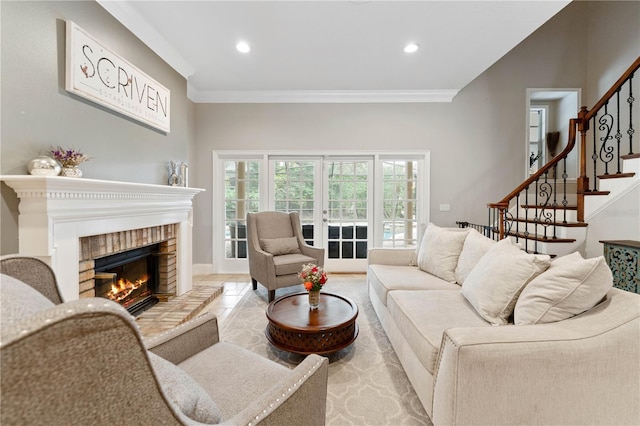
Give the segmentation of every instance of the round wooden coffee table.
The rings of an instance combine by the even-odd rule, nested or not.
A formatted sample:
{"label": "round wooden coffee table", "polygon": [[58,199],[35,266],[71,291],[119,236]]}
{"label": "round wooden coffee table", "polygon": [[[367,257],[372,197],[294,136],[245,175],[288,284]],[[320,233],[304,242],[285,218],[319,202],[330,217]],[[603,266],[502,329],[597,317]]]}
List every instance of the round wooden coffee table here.
{"label": "round wooden coffee table", "polygon": [[356,338],[358,334],[358,327],[356,323],[358,308],[356,304],[348,298],[337,294],[321,292],[319,309],[310,310],[308,300],[308,293],[304,292],[283,296],[269,303],[266,313],[269,323],[265,331],[266,336],[270,343],[276,347],[285,351],[301,354],[329,354],[349,346]]}

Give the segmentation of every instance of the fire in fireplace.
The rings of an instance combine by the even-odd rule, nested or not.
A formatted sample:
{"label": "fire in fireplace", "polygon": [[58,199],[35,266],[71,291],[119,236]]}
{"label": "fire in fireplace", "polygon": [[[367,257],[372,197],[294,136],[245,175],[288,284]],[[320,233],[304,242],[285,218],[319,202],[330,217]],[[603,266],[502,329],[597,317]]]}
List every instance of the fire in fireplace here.
{"label": "fire in fireplace", "polygon": [[156,244],[100,258],[95,259],[95,286],[96,296],[108,298],[121,304],[133,315],[138,315],[158,302],[158,298],[153,295],[157,290],[157,258],[153,255],[158,252],[158,245]]}

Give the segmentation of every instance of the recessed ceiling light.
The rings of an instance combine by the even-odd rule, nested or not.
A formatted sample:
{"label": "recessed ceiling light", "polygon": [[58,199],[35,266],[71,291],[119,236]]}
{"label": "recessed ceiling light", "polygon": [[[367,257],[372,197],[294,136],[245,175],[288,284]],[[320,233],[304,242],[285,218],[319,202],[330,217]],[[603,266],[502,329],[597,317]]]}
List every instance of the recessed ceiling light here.
{"label": "recessed ceiling light", "polygon": [[236,44],[236,48],[239,52],[243,53],[247,53],[251,51],[249,44],[243,41],[241,41]]}
{"label": "recessed ceiling light", "polygon": [[404,48],[404,52],[407,53],[413,53],[417,51],[419,47],[419,45],[414,43],[408,43]]}

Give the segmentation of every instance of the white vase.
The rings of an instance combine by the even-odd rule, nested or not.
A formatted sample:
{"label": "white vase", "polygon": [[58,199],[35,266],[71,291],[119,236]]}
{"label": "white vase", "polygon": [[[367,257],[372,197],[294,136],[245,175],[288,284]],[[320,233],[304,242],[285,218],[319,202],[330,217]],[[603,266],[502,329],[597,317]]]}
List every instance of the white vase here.
{"label": "white vase", "polygon": [[80,170],[78,166],[73,166],[69,167],[62,167],[61,174],[61,176],[72,177],[82,177],[83,173],[81,169]]}

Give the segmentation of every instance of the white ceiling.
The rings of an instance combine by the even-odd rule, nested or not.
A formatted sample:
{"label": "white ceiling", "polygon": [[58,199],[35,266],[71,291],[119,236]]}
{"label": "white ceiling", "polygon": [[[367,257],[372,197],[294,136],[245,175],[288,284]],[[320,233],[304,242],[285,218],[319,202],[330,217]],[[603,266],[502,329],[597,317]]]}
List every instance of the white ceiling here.
{"label": "white ceiling", "polygon": [[[439,1],[183,1],[97,0],[101,5],[188,80],[188,97],[196,102],[409,102],[450,101],[455,94],[569,3],[565,0]],[[234,47],[239,40],[249,42],[252,50],[247,54],[239,53]],[[405,54],[402,47],[409,42],[419,43],[420,49],[414,54]]]}

